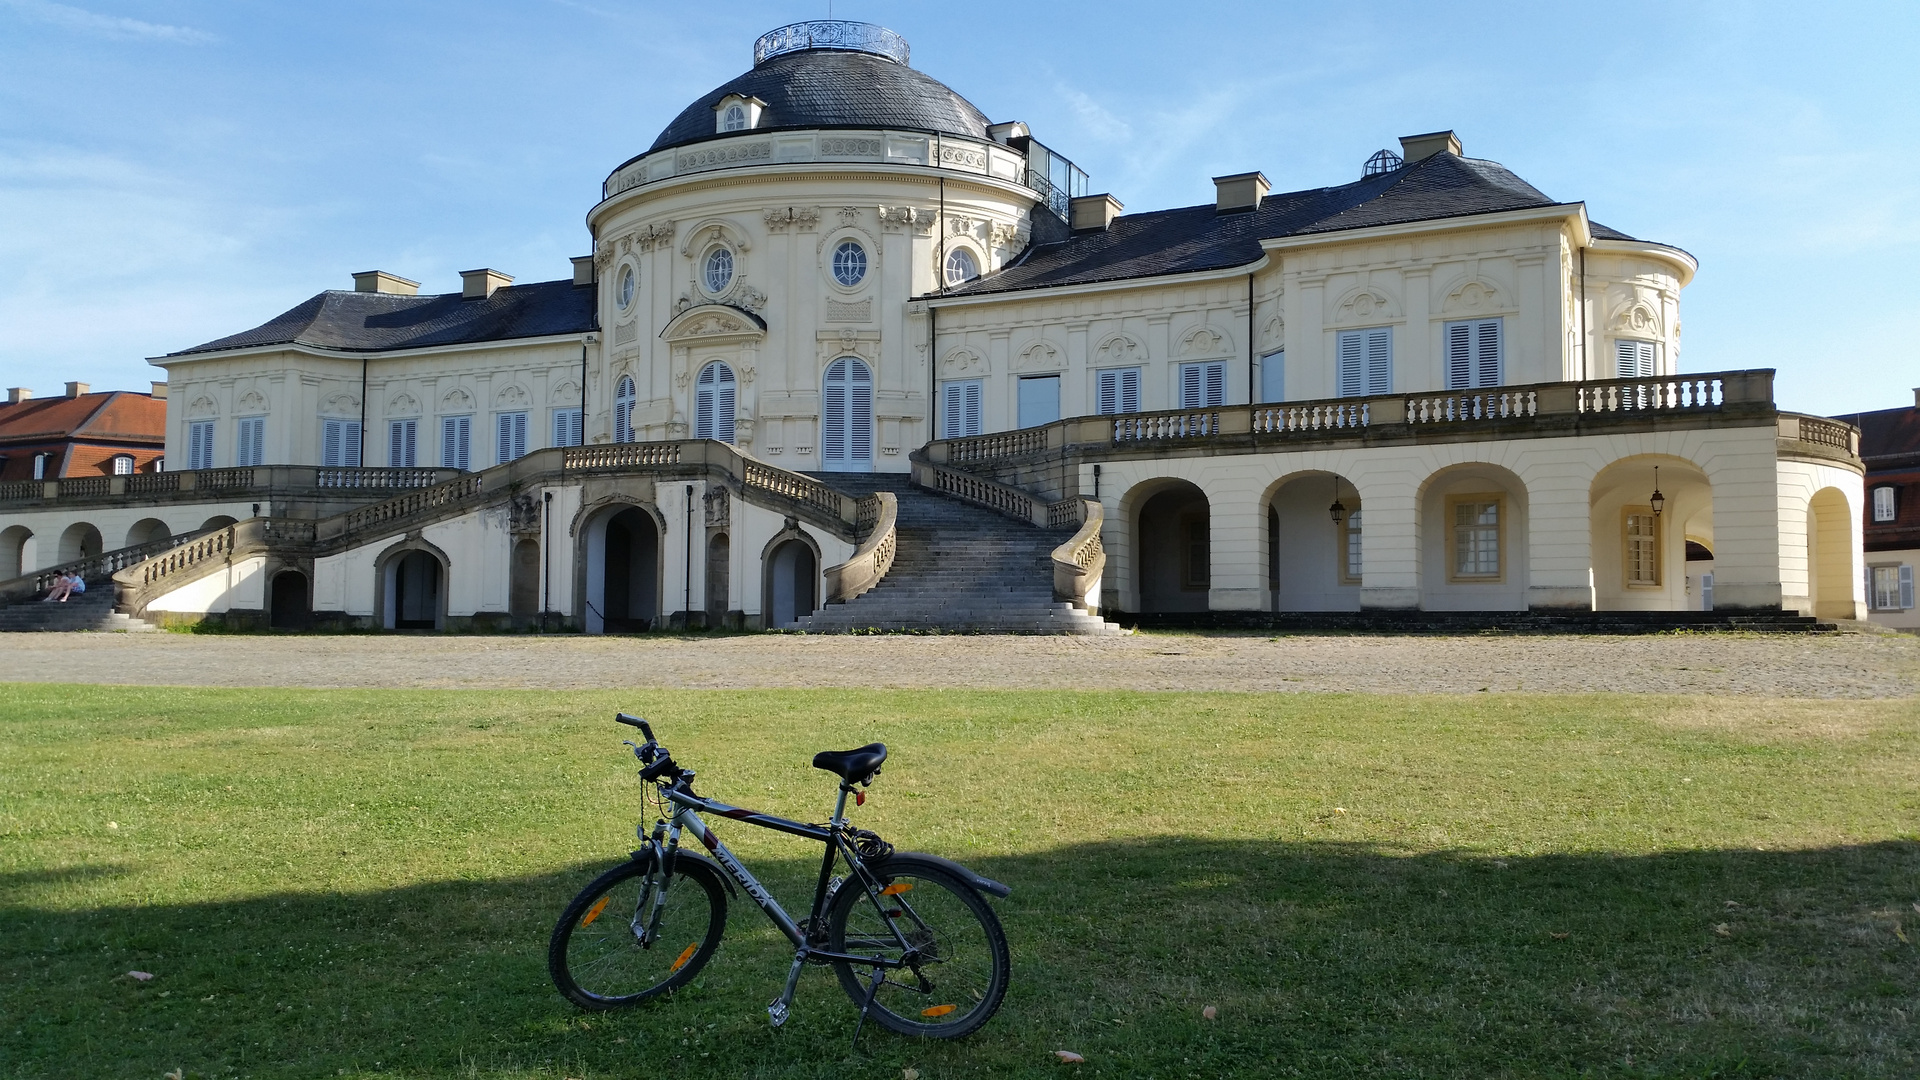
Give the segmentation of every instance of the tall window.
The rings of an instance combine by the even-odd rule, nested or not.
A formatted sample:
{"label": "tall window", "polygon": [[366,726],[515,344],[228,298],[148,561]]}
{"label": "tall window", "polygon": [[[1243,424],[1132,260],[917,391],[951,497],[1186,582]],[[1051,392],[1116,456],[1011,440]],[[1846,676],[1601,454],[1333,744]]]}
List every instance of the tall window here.
{"label": "tall window", "polygon": [[1390,326],[1341,331],[1337,339],[1337,397],[1351,397],[1392,393],[1392,336]]}
{"label": "tall window", "polygon": [[358,421],[339,419],[323,419],[322,466],[333,468],[356,467],[361,464],[361,426]]}
{"label": "tall window", "polygon": [[528,443],[528,413],[524,411],[501,412],[496,415],[496,463],[505,464],[526,454]]}
{"label": "tall window", "polygon": [[972,252],[964,248],[958,248],[950,251],[945,260],[944,269],[946,283],[950,286],[960,285],[979,277],[980,273],[978,263]]}
{"label": "tall window", "polygon": [[45,479],[47,464],[50,455],[46,453],[36,453],[33,458],[33,479],[38,480]]}
{"label": "tall window", "polygon": [[412,468],[417,466],[418,418],[408,418],[389,421],[389,443],[388,466],[398,468]]}
{"label": "tall window", "polygon": [[235,454],[235,465],[243,467],[264,465],[264,425],[265,417],[245,417],[238,420]]}
{"label": "tall window", "polygon": [[1895,489],[1889,485],[1873,488],[1872,495],[1872,520],[1877,523],[1894,522],[1896,517]]}
{"label": "tall window", "polygon": [[1623,512],[1623,564],[1625,584],[1630,587],[1656,587],[1661,584],[1658,518],[1646,507],[1628,507]]}
{"label": "tall window", "polygon": [[1342,572],[1343,583],[1356,584],[1361,582],[1363,569],[1362,556],[1362,533],[1361,512],[1357,507],[1346,518],[1343,526],[1344,544]]}
{"label": "tall window", "polygon": [[471,467],[471,415],[442,417],[441,450],[441,467],[468,471]]}
{"label": "tall window", "polygon": [[1446,323],[1443,330],[1446,353],[1446,388],[1452,390],[1484,388],[1501,385],[1504,377],[1502,320],[1498,318]]}
{"label": "tall window", "polygon": [[1140,408],[1141,369],[1137,367],[1103,369],[1097,372],[1096,412],[1103,415],[1139,412]]}
{"label": "tall window", "polygon": [[1652,377],[1655,373],[1655,343],[1651,341],[1620,339],[1616,341],[1616,378]]}
{"label": "tall window", "polygon": [[1906,610],[1915,607],[1913,566],[1909,564],[1873,566],[1869,571],[1869,598],[1873,610],[1888,611]]}
{"label": "tall window", "polygon": [[942,437],[948,439],[980,435],[983,431],[983,385],[981,380],[948,381],[942,385]]}
{"label": "tall window", "polygon": [[1456,496],[1448,500],[1452,521],[1452,578],[1460,580],[1495,580],[1501,576],[1502,500],[1496,495]]}
{"label": "tall window", "polygon": [[209,469],[213,468],[215,437],[213,420],[190,422],[188,433],[188,468],[192,470]]}
{"label": "tall window", "polygon": [[725,363],[716,361],[708,364],[702,369],[696,383],[695,431],[696,439],[711,439],[731,444],[735,439],[736,378],[732,369]]}
{"label": "tall window", "polygon": [[854,357],[841,357],[830,364],[826,372],[823,399],[821,449],[824,470],[833,471],[863,471],[871,468],[873,452],[873,383],[871,371],[863,361]]}
{"label": "tall window", "polygon": [[851,288],[858,285],[865,278],[867,267],[867,256],[863,248],[859,243],[850,240],[842,243],[835,249],[832,261],[832,270],[835,281],[844,287]]}
{"label": "tall window", "polygon": [[1031,427],[1052,423],[1060,418],[1060,377],[1056,375],[1022,377],[1018,379],[1017,421],[1020,428]]}
{"label": "tall window", "polygon": [[1224,361],[1211,361],[1202,363],[1182,364],[1180,370],[1180,408],[1185,409],[1221,408],[1225,403],[1226,366]]}
{"label": "tall window", "polygon": [[1265,403],[1277,403],[1285,400],[1284,380],[1285,360],[1284,349],[1267,354],[1260,359],[1259,369],[1260,385],[1260,402]]}
{"label": "tall window", "polygon": [[724,292],[731,282],[734,272],[734,256],[731,250],[725,247],[716,247],[709,252],[705,260],[704,273],[704,282],[707,292],[717,295]]}
{"label": "tall window", "polygon": [[583,413],[581,409],[577,408],[557,408],[552,411],[552,437],[550,445],[558,447],[566,447],[583,445]]}
{"label": "tall window", "polygon": [[635,441],[631,418],[636,401],[635,383],[631,376],[623,375],[618,382],[616,388],[614,408],[614,441],[618,443],[627,443]]}

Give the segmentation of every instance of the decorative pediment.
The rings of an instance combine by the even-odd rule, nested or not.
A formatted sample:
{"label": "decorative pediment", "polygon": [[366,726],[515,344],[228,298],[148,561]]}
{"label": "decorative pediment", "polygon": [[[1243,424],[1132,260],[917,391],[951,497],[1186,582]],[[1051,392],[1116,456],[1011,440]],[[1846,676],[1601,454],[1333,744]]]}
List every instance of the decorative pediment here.
{"label": "decorative pediment", "polygon": [[471,410],[473,403],[472,396],[465,390],[455,387],[444,395],[441,403],[442,411],[455,412]]}
{"label": "decorative pediment", "polygon": [[1203,325],[1191,329],[1181,336],[1177,349],[1177,355],[1190,358],[1209,358],[1227,355],[1232,349],[1230,336],[1217,328]]}
{"label": "decorative pediment", "polygon": [[670,321],[660,334],[660,339],[673,343],[697,343],[706,344],[765,339],[766,323],[750,311],[724,304],[701,304],[689,307]]}
{"label": "decorative pediment", "polygon": [[1149,356],[1146,346],[1132,335],[1124,332],[1117,332],[1105,336],[1095,348],[1092,355],[1094,364],[1102,366],[1118,364],[1138,363],[1147,360]]}
{"label": "decorative pediment", "polygon": [[1020,371],[1062,370],[1066,366],[1063,352],[1053,344],[1043,340],[1031,343],[1019,352],[1013,360],[1013,369]]}
{"label": "decorative pediment", "polygon": [[983,375],[988,371],[989,365],[985,358],[978,352],[972,349],[963,347],[951,350],[941,361],[940,374],[944,377],[967,377]]}
{"label": "decorative pediment", "polygon": [[724,243],[730,246],[737,252],[744,252],[750,249],[751,243],[746,233],[732,222],[724,219],[713,218],[703,221],[688,230],[685,241],[679,248],[681,255],[691,257],[697,254],[696,247],[701,248],[710,243]]}
{"label": "decorative pediment", "polygon": [[1636,290],[1614,301],[1613,312],[1608,325],[1614,333],[1649,338],[1662,337],[1662,321],[1658,308]]}
{"label": "decorative pediment", "polygon": [[391,398],[387,407],[387,415],[396,416],[417,415],[420,411],[420,404],[414,396],[405,391],[401,391]]}
{"label": "decorative pediment", "polygon": [[519,385],[510,383],[497,391],[494,397],[494,404],[496,408],[509,409],[517,409],[525,406],[531,396]]}
{"label": "decorative pediment", "polygon": [[578,404],[580,397],[580,387],[578,383],[570,380],[561,383],[550,391],[550,401],[555,404]]}
{"label": "decorative pediment", "polygon": [[348,416],[358,413],[360,406],[360,399],[355,395],[344,391],[330,395],[321,402],[321,410],[323,414],[335,416]]}
{"label": "decorative pediment", "polygon": [[1401,318],[1401,309],[1397,301],[1382,289],[1371,285],[1363,285],[1352,290],[1340,298],[1333,308],[1332,321],[1336,324],[1351,325]]}
{"label": "decorative pediment", "polygon": [[213,399],[205,395],[201,395],[192,400],[188,407],[188,415],[197,417],[208,416],[214,416],[218,414],[218,405]]}
{"label": "decorative pediment", "polygon": [[1261,342],[1268,347],[1276,347],[1284,343],[1285,337],[1285,326],[1284,319],[1277,314],[1269,317],[1261,326]]}
{"label": "decorative pediment", "polygon": [[1481,278],[1471,278],[1459,283],[1448,292],[1442,304],[1442,314],[1465,316],[1496,313],[1511,310],[1513,306],[1504,291],[1498,286]]}
{"label": "decorative pediment", "polygon": [[250,390],[239,398],[236,404],[236,412],[247,413],[265,412],[268,408],[267,400],[259,391]]}

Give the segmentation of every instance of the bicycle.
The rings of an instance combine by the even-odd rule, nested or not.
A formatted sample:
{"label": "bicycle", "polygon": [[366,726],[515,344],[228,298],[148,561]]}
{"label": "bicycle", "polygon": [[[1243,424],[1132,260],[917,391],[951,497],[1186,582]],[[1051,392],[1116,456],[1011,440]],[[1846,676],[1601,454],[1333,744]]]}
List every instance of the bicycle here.
{"label": "bicycle", "polygon": [[[725,929],[728,897],[743,890],[796,948],[783,991],[767,1008],[773,1027],[787,1022],[802,969],[809,964],[833,967],[841,987],[860,1008],[854,1043],[869,1016],[899,1034],[950,1039],[971,1035],[995,1014],[1007,989],[1010,964],[1005,934],[983,893],[1005,899],[1011,888],[936,855],[898,851],[871,831],[851,827],[845,812],[849,795],[859,807],[888,755],[884,743],[815,755],[813,766],[841,777],[833,815],[824,825],[806,824],[721,803],[693,792],[694,770],[680,768],[644,719],[620,713],[615,721],[640,729],[645,744],[626,743],[643,765],[639,779],[654,786],[661,814],[628,860],[589,883],[564,909],[549,941],[549,971],[560,993],[581,1008],[598,1011],[626,1007],[673,992],[690,983],[713,957]],[[820,842],[825,848],[810,915],[798,923],[702,821],[703,813]],[[680,848],[682,833],[692,833],[711,856]]]}

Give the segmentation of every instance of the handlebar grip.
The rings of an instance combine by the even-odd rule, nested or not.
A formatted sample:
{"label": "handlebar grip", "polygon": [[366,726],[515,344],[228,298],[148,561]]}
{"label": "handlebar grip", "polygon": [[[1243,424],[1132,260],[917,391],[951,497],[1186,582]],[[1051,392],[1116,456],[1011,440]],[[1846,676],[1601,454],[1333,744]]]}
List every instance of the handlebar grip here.
{"label": "handlebar grip", "polygon": [[643,782],[651,782],[667,772],[678,772],[677,767],[670,756],[662,754],[657,760],[648,766],[641,772],[640,777]]}
{"label": "handlebar grip", "polygon": [[616,713],[615,721],[619,723],[638,728],[646,737],[650,741],[655,741],[655,737],[648,723],[645,719],[622,713]]}

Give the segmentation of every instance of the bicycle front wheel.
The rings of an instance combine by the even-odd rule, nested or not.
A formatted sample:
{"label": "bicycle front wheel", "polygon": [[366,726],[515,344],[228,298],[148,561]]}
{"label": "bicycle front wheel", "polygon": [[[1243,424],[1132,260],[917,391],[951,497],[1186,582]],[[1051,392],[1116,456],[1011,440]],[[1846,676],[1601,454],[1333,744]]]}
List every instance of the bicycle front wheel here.
{"label": "bicycle front wheel", "polygon": [[[670,880],[658,873],[651,852],[601,874],[567,905],[552,934],[549,952],[549,970],[558,991],[581,1008],[597,1011],[629,1006],[690,983],[713,955],[725,928],[726,900],[722,881],[707,863],[683,855],[675,859]],[[664,884],[665,902],[657,902]]]}
{"label": "bicycle front wheel", "polygon": [[[877,900],[855,877],[845,881],[835,894],[828,922],[830,948],[834,951],[891,960],[911,959],[908,966],[891,969],[842,961],[833,964],[843,989],[858,1006],[873,992],[870,1016],[884,1027],[902,1034],[937,1038],[960,1038],[982,1027],[997,1010],[1006,991],[1010,965],[1006,938],[997,918],[983,897],[971,886],[937,864],[906,857],[890,858],[875,876],[882,886]],[[882,979],[878,990],[871,990],[874,977]]]}

